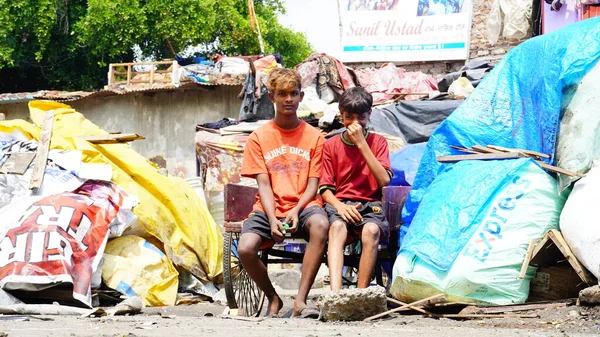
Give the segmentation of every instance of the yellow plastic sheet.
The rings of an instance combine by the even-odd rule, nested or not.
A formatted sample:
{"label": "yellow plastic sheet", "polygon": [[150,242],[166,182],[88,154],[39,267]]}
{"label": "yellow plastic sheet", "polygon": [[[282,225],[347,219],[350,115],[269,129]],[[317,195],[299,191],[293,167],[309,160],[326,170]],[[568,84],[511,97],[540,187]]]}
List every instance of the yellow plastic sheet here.
{"label": "yellow plastic sheet", "polygon": [[94,145],[84,140],[81,136],[108,134],[68,105],[47,101],[33,101],[29,103],[31,119],[37,127],[23,121],[0,122],[0,130],[15,127],[34,138],[38,139],[44,113],[54,109],[55,115],[51,144],[51,149],[79,150],[83,152],[83,162],[109,164],[113,167],[113,180],[120,188],[140,199],[140,204],[133,210],[147,234],[154,237],[162,242],[164,250],[172,263],[185,269],[203,281],[213,280],[222,277],[222,236],[207,208],[194,191],[183,179],[160,175],[155,166],[142,156],[125,144]]}
{"label": "yellow plastic sheet", "polygon": [[138,236],[127,235],[112,240],[107,244],[103,258],[102,277],[106,285],[130,296],[138,296],[143,299],[145,306],[154,306],[175,305],[178,287],[178,274],[163,252],[162,252],[148,241]]}

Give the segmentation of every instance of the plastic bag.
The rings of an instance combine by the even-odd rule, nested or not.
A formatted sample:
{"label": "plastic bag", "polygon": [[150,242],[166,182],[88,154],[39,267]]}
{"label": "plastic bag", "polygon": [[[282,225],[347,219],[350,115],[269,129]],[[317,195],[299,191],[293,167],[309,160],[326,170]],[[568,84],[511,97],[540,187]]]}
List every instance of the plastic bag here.
{"label": "plastic bag", "polygon": [[487,19],[486,27],[488,39],[492,45],[496,44],[502,31],[502,36],[506,39],[519,41],[531,36],[532,26],[531,18],[532,8],[532,4],[530,1],[514,0],[496,0],[493,4]]}
{"label": "plastic bag", "polygon": [[460,77],[451,84],[448,90],[448,93],[454,96],[458,99],[465,99],[474,91],[474,87],[466,77]]}
{"label": "plastic bag", "polygon": [[487,17],[487,21],[486,26],[487,36],[489,41],[492,46],[496,44],[500,36],[502,29],[502,12],[500,6],[500,0],[495,0],[493,4]]}
{"label": "plastic bag", "polygon": [[535,268],[529,266],[525,280],[518,277],[530,241],[542,237],[549,229],[557,229],[559,216],[567,196],[558,194],[556,181],[546,173],[531,159],[486,162],[466,161],[450,166],[438,177],[425,196],[415,219],[407,234],[393,270],[394,281],[391,291],[395,297],[409,302],[439,293],[446,293],[448,301],[465,301],[501,305],[526,302],[529,291],[529,283],[535,272]]}
{"label": "plastic bag", "polygon": [[138,296],[144,300],[145,306],[164,306],[175,305],[178,287],[178,274],[164,253],[148,241],[136,236],[128,235],[110,241],[106,247],[102,269],[102,277],[106,285],[122,293],[128,297]]}
{"label": "plastic bag", "polygon": [[[570,92],[575,91],[572,95],[566,94],[563,98],[563,104],[567,105],[563,113],[556,148],[556,165],[572,172],[585,173],[592,167],[593,160],[600,159],[600,114],[596,111],[600,105],[600,64],[597,64],[583,79],[579,85],[571,88]],[[559,186],[562,191],[578,178],[569,176],[559,175]]]}
{"label": "plastic bag", "polygon": [[579,261],[596,277],[600,277],[600,210],[598,207],[598,200],[600,200],[600,166],[594,166],[584,178],[575,183],[574,187],[565,205],[560,217],[560,228],[565,239]]}

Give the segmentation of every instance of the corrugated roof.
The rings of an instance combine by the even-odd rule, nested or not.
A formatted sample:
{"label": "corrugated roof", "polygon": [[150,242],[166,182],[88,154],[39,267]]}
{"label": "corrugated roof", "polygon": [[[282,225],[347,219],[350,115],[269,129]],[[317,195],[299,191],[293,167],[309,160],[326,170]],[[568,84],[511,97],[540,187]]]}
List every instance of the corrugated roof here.
{"label": "corrugated roof", "polygon": [[129,94],[143,92],[156,92],[172,90],[180,90],[193,88],[199,86],[219,86],[223,85],[230,86],[243,85],[245,78],[245,74],[233,75],[223,74],[223,76],[211,77],[211,83],[184,82],[179,85],[156,83],[151,86],[147,83],[140,83],[127,86],[120,84],[116,84],[111,86],[107,86],[103,89],[96,92],[92,92],[78,91],[74,92],[50,90],[51,91],[45,91],[0,94],[0,105],[5,104],[11,104],[30,101],[35,99],[50,100],[62,102],[76,101],[85,98],[94,98]]}
{"label": "corrugated roof", "polygon": [[88,96],[94,93],[92,92],[77,91],[75,92],[62,91],[50,90],[51,91],[44,90],[44,91],[0,94],[0,104],[10,104],[22,102],[27,102],[36,99],[41,99],[59,101],[63,102],[77,100]]}

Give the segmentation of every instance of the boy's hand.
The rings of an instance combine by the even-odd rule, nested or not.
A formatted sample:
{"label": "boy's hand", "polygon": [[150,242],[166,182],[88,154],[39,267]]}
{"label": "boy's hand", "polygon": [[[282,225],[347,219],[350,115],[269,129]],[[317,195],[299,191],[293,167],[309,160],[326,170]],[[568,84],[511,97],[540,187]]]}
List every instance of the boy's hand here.
{"label": "boy's hand", "polygon": [[363,219],[358,210],[361,206],[360,202],[359,204],[353,206],[349,205],[343,204],[336,208],[338,215],[348,223],[355,224],[359,223],[363,221]]}
{"label": "boy's hand", "polygon": [[360,145],[364,144],[365,140],[364,133],[362,126],[357,122],[355,121],[347,127],[347,132],[348,136],[352,142],[356,145]]}
{"label": "boy's hand", "polygon": [[276,243],[280,243],[284,241],[283,227],[282,223],[277,219],[274,219],[270,221],[271,234],[272,238]]}
{"label": "boy's hand", "polygon": [[290,227],[285,231],[290,233],[294,233],[297,231],[299,222],[299,215],[298,217],[299,210],[295,208],[293,208],[293,209],[289,211],[284,221],[284,223],[288,224]]}

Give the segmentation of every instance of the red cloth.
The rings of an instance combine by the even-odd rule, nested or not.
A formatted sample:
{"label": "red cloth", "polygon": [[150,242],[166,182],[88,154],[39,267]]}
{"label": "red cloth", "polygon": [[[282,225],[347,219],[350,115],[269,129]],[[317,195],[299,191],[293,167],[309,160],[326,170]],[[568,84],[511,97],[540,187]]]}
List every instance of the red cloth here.
{"label": "red cloth", "polygon": [[[339,200],[366,201],[380,201],[382,197],[382,190],[367,165],[366,161],[356,146],[350,144],[341,134],[326,141],[323,150],[323,155],[322,168],[319,191],[321,192],[329,188]],[[377,159],[391,176],[391,168],[387,141],[383,136],[372,133],[368,133],[366,140],[371,150]]]}

